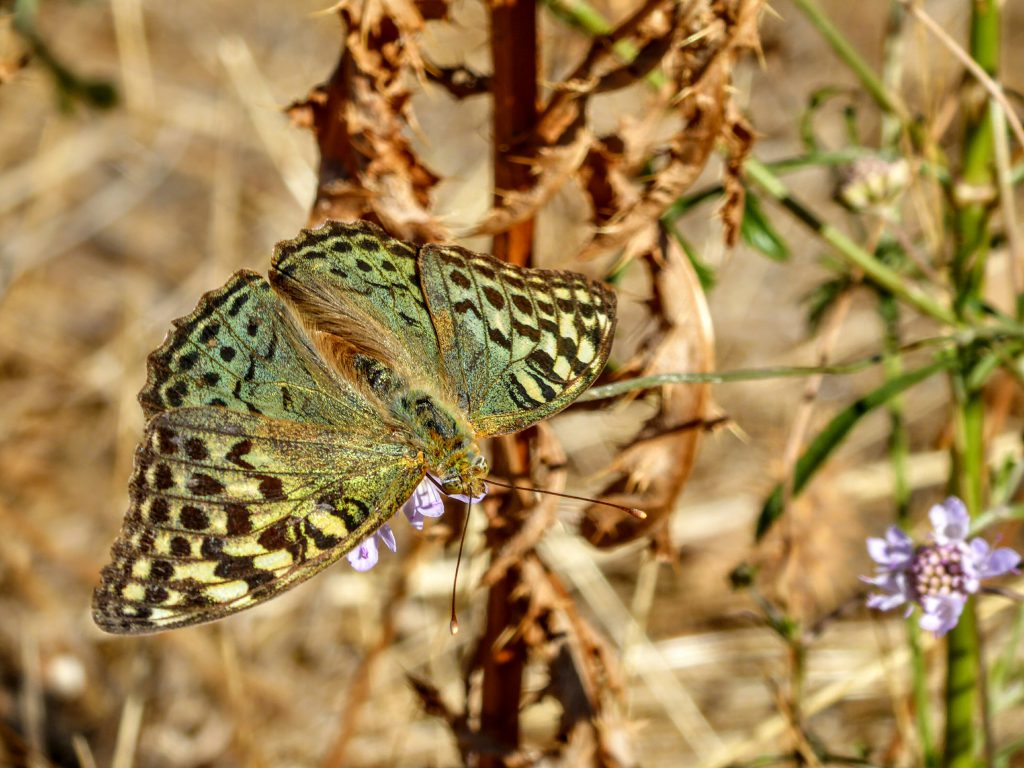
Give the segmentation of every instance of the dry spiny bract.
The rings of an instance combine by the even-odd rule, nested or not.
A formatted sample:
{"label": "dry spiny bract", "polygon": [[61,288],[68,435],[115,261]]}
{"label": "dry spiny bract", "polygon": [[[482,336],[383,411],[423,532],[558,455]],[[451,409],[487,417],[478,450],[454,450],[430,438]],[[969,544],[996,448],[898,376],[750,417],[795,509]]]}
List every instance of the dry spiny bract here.
{"label": "dry spiny bract", "polygon": [[487,471],[477,439],[520,430],[566,407],[593,382],[607,360],[615,323],[615,296],[607,287],[573,272],[521,269],[456,246],[415,246],[393,239],[371,224],[331,222],[277,246],[269,281],[245,270],[203,298],[192,314],[176,322],[166,342],[150,356],[148,380],[139,398],[149,422],[135,458],[128,512],[94,598],[94,619],[102,629],[117,633],[145,633],[217,619],[273,597],[333,563],[387,522],[430,472],[448,494],[480,495]]}

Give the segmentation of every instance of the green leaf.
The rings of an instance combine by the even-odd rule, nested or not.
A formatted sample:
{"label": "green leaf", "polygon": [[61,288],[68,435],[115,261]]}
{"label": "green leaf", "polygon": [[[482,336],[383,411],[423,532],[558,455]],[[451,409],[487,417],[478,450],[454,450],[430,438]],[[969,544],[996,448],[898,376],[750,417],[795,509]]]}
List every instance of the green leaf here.
{"label": "green leaf", "polygon": [[716,276],[713,268],[702,261],[696,250],[682,234],[674,223],[663,221],[662,226],[677,242],[688,258],[697,276],[703,291],[707,292],[715,286]]}
{"label": "green leaf", "polygon": [[807,106],[801,115],[800,122],[800,134],[805,150],[809,152],[821,150],[821,145],[816,136],[814,122],[820,110],[835,98],[843,97],[852,99],[856,96],[851,88],[832,86],[827,86],[814,91],[809,98]]}
{"label": "green leaf", "polygon": [[741,226],[741,237],[746,244],[762,253],[775,261],[785,261],[789,259],[790,255],[788,247],[764,213],[758,198],[748,190],[744,203],[744,214]]}
{"label": "green leaf", "polygon": [[[792,497],[797,496],[833,451],[846,437],[859,420],[879,406],[885,404],[893,397],[938,372],[947,368],[955,362],[953,356],[943,356],[931,364],[892,379],[873,391],[857,400],[835,416],[815,438],[796,462],[792,482]],[[783,498],[784,492],[783,483],[775,487],[763,506],[756,525],[755,538],[760,540],[785,511]]]}

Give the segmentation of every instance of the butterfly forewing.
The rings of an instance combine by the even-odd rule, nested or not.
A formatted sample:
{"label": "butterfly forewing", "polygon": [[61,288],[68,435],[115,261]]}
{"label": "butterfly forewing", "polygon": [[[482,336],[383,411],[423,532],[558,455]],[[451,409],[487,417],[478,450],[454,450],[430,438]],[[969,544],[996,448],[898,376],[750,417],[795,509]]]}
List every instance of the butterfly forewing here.
{"label": "butterfly forewing", "polygon": [[518,431],[563,409],[591,384],[603,368],[609,354],[615,323],[615,294],[608,288],[574,272],[516,268],[488,256],[453,246],[430,246],[420,250],[421,280],[436,330],[444,367],[478,435],[484,436]]}
{"label": "butterfly forewing", "polygon": [[412,494],[422,475],[406,448],[373,437],[213,408],[185,408],[163,413],[151,420],[137,452],[130,492],[130,508],[94,601],[94,617],[100,628],[119,633],[141,633],[213,620],[261,602],[306,579],[339,558],[379,526]]}
{"label": "butterfly forewing", "polygon": [[191,314],[177,321],[164,344],[149,356],[148,380],[139,397],[147,416],[168,409],[209,405],[276,418],[336,425],[371,416],[368,407],[348,383],[329,373],[305,342],[285,306],[259,274],[242,271],[233,276],[224,286],[205,295]]}

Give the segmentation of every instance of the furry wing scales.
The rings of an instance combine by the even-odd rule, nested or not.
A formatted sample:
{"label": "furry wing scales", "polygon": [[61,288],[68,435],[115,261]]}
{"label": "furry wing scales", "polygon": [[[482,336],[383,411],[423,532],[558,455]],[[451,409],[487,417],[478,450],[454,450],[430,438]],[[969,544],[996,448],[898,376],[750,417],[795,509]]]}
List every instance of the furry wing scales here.
{"label": "furry wing scales", "polygon": [[423,375],[435,374],[439,365],[437,341],[420,283],[416,248],[390,236],[371,223],[360,221],[348,223],[329,221],[317,229],[304,231],[295,239],[279,243],[275,250],[270,276],[271,284],[293,307],[308,326],[325,333],[347,353],[358,351]]}
{"label": "furry wing scales", "polygon": [[516,432],[559,411],[580,395],[600,375],[609,354],[615,326],[615,295],[607,286],[574,272],[518,268],[488,256],[454,246],[425,245],[420,251],[421,279],[438,338],[444,370],[479,436]]}
{"label": "furry wing scales", "polygon": [[92,601],[95,622],[109,633],[138,634],[211,621],[260,603],[303,581],[334,562],[383,524],[412,494],[422,475],[406,447],[381,440],[379,428],[373,440],[355,430],[338,430],[208,407],[173,409],[151,418],[136,455],[130,490],[130,508]]}

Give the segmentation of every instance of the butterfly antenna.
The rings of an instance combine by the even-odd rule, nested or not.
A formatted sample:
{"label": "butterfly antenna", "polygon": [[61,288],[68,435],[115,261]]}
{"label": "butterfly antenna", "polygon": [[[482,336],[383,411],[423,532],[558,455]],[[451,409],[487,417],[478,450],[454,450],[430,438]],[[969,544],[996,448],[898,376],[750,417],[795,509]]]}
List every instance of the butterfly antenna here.
{"label": "butterfly antenna", "polygon": [[647,514],[643,511],[639,509],[606,501],[570,494],[557,492],[544,489],[518,486],[497,481],[492,478],[488,477],[487,482],[503,488],[533,492],[580,501],[584,501],[617,509],[623,511],[639,520],[643,520],[647,518]]}
{"label": "butterfly antenna", "polygon": [[456,613],[456,601],[457,583],[461,562],[472,506],[472,497],[470,497],[463,525],[454,578],[451,601],[450,624],[450,632],[453,636],[458,634],[459,630],[459,624]]}

